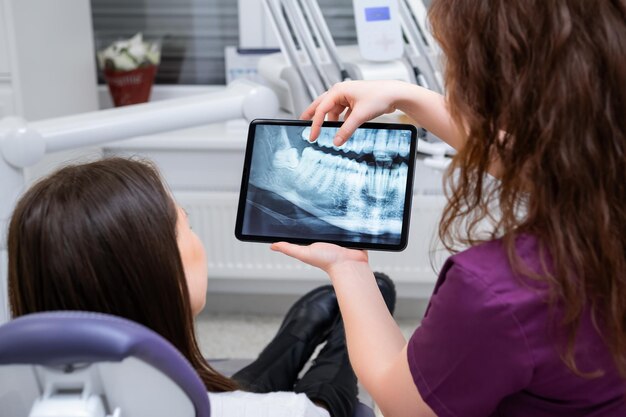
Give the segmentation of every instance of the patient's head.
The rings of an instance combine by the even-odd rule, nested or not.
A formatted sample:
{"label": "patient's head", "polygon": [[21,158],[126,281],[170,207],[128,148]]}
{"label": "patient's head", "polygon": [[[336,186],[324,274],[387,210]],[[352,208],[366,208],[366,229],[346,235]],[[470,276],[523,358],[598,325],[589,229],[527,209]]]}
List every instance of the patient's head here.
{"label": "patient's head", "polygon": [[149,163],[119,158],[112,158],[95,162],[63,168],[32,186],[17,203],[9,228],[9,296],[13,316],[52,310],[85,310],[118,315],[146,325],[172,342],[192,363],[210,390],[217,391],[235,388],[233,384],[205,366],[196,342],[193,326],[193,315],[201,311],[205,301],[207,272],[204,250],[199,240],[189,227],[186,213],[178,207],[165,187],[157,170]]}

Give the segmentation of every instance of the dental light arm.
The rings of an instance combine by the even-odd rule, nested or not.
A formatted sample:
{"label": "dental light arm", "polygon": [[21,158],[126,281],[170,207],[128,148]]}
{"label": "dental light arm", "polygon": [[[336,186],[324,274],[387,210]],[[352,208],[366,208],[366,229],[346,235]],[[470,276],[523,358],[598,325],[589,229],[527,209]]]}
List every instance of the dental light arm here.
{"label": "dental light arm", "polygon": [[0,324],[8,319],[6,293],[6,234],[9,219],[16,201],[26,185],[23,169],[34,165],[49,153],[103,144],[133,137],[209,124],[214,122],[242,118],[250,120],[259,117],[274,117],[278,112],[278,99],[270,89],[248,81],[235,81],[222,91],[187,97],[99,111],[29,123],[20,118],[10,117],[0,120],[0,253],[0,318]]}
{"label": "dental light arm", "polygon": [[[421,35],[410,12],[410,10],[404,1],[400,1],[399,6],[400,16],[404,34],[408,42],[406,45],[407,50],[405,55],[413,67],[417,69],[416,77],[418,85],[431,89],[434,91],[441,92],[441,90],[435,85],[431,87],[429,80],[425,77],[422,63],[416,62],[418,57],[424,57],[423,61],[430,71],[432,67],[428,59],[426,50],[422,42]],[[434,73],[434,68],[431,72]]]}
{"label": "dental light arm", "polygon": [[408,42],[407,47],[410,52],[407,57],[414,67],[418,69],[420,74],[416,74],[418,84],[437,92],[441,93],[445,92],[438,76],[438,63],[433,61],[440,53],[437,46],[428,29],[423,27],[424,22],[427,13],[422,0],[400,0],[399,4],[400,18],[404,34]]}
{"label": "dental light arm", "polygon": [[243,118],[250,120],[256,117],[274,115],[278,111],[276,98],[273,92],[267,88],[246,81],[236,81],[223,91],[181,98],[93,112],[35,122],[27,124],[16,118],[8,118],[0,122],[0,149],[5,160],[14,167],[22,168],[34,165],[47,153],[101,144],[133,137],[197,126],[230,119]]}
{"label": "dental light arm", "polygon": [[321,49],[325,50],[327,55],[340,73],[341,80],[344,81],[351,79],[342,58],[340,56],[333,38],[319,6],[317,0],[300,0],[305,14],[310,22]]}

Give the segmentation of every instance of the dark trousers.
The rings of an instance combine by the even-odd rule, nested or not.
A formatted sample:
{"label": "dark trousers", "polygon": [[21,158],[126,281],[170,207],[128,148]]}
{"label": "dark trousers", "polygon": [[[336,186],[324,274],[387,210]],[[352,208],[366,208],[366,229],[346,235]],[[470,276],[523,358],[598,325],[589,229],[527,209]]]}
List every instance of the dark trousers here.
{"label": "dark trousers", "polygon": [[310,368],[300,380],[296,379],[303,366],[301,358],[306,357],[305,362],[316,347],[306,346],[304,342],[286,332],[273,339],[256,360],[232,376],[247,392],[262,393],[280,391],[291,391],[304,394],[315,403],[324,406],[329,412],[332,417],[351,417],[357,402],[357,393],[356,378],[349,362],[343,329],[343,325],[340,320],[338,324],[341,328],[332,331],[341,332],[330,336],[328,342],[314,361]]}

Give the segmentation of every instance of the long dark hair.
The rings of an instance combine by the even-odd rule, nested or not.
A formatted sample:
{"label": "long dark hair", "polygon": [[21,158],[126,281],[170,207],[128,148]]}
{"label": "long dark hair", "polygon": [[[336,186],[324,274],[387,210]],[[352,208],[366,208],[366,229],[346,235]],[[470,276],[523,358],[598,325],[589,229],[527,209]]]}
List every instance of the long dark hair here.
{"label": "long dark hair", "polygon": [[177,212],[176,207],[156,168],[148,163],[118,157],[85,164],[65,167],[33,185],[18,202],[10,222],[8,238],[9,268],[9,295],[12,314],[15,317],[30,313],[54,310],[84,310],[118,315],[145,325],[169,340],[193,365],[209,391],[217,392],[235,390],[237,385],[211,368],[203,358],[196,340],[188,290],[176,237]]}
{"label": "long dark hair", "polygon": [[[566,332],[568,341],[563,358],[570,368],[577,370],[573,353],[575,337],[584,310],[590,309],[597,327],[605,339],[620,372],[626,377],[626,3],[622,0],[434,0],[430,12],[431,24],[446,56],[445,78],[449,108],[458,125],[467,133],[467,143],[454,159],[448,180],[450,198],[440,225],[440,236],[450,249],[484,240],[476,233],[486,219],[493,221],[495,226],[487,239],[503,236],[510,260],[516,269],[523,270],[513,246],[519,234],[528,233],[537,237],[546,260],[550,258],[553,268],[545,268],[538,278],[549,283],[552,305],[561,306],[559,320]],[[484,180],[488,171],[496,169],[499,181],[488,184]]]}

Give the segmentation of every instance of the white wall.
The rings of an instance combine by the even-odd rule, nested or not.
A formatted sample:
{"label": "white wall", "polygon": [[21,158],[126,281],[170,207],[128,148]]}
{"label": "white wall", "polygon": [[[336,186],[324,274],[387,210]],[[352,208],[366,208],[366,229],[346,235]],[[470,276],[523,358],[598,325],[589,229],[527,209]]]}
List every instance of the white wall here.
{"label": "white wall", "polygon": [[16,95],[17,113],[30,121],[88,111],[97,109],[95,61],[90,6],[88,1],[80,0],[3,0],[8,43],[10,69],[11,84]]}

